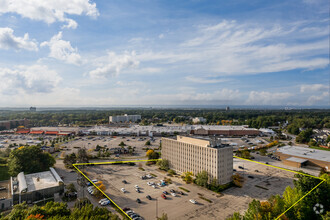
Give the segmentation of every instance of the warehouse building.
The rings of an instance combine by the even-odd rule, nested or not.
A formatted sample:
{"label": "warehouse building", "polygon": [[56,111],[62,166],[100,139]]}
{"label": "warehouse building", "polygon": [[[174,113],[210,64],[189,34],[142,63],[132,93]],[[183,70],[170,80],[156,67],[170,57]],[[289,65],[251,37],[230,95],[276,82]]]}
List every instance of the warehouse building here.
{"label": "warehouse building", "polygon": [[141,115],[130,115],[124,114],[126,115],[114,116],[109,116],[109,123],[119,123],[132,122],[136,122],[140,120],[141,120]]}
{"label": "warehouse building", "polygon": [[322,150],[318,150],[309,148],[294,146],[284,146],[282,147],[277,149],[276,153],[275,154],[281,159],[284,164],[291,166],[300,168],[306,165],[315,166],[319,167],[324,168],[329,171],[330,165],[330,152],[328,151]]}
{"label": "warehouse building", "polygon": [[210,136],[210,135],[214,136],[214,135],[230,137],[249,136],[257,136],[261,134],[261,133],[262,132],[257,129],[251,128],[246,127],[248,126],[207,126],[203,127],[191,130],[190,134],[197,135]]}
{"label": "warehouse building", "polygon": [[179,172],[191,172],[195,175],[204,170],[208,172],[210,181],[216,178],[219,184],[225,184],[231,181],[232,176],[233,172],[233,150],[232,146],[221,144],[221,139],[211,138],[213,139],[205,138],[194,138],[182,136],[178,135],[176,139],[162,138],[162,159],[167,159],[170,163],[170,168],[175,170]]}

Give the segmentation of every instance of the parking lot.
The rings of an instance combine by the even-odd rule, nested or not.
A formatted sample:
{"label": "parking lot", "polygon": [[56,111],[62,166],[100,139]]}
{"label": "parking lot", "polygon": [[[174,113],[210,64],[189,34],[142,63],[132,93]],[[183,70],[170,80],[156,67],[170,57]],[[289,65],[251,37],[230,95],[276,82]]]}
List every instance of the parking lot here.
{"label": "parking lot", "polygon": [[[138,164],[134,166],[122,165],[103,165],[93,166],[86,168],[89,178],[101,180],[107,188],[105,191],[113,201],[122,208],[130,208],[146,219],[154,219],[157,215],[161,217],[162,213],[167,213],[169,219],[224,219],[236,211],[246,210],[249,202],[254,199],[265,200],[274,194],[282,194],[287,186],[293,186],[293,173],[239,159],[234,159],[234,170],[245,178],[245,182],[242,188],[233,187],[219,194],[192,184],[187,184],[177,177],[170,177],[173,183],[163,187],[158,186],[155,188],[148,186],[147,182],[159,183],[164,177],[168,178],[167,174],[157,169],[156,166],[147,166],[142,162],[144,171],[139,169]],[[171,189],[177,191],[182,191],[186,195],[167,195],[167,199],[163,199],[161,196],[164,190],[170,193]],[[140,177],[147,174],[156,175],[151,179],[142,180]],[[187,193],[178,187],[183,187],[191,192]],[[140,193],[136,192],[135,184],[140,188]],[[196,200],[197,204],[190,203],[190,199]],[[200,198],[201,196],[211,201],[211,203]],[[152,200],[146,198],[147,194],[151,196]],[[127,192],[123,193],[120,188],[124,188]],[[141,203],[136,202],[137,199],[141,199]],[[244,167],[244,169],[238,169],[239,166]],[[127,184],[123,183],[123,180],[127,180]]]}

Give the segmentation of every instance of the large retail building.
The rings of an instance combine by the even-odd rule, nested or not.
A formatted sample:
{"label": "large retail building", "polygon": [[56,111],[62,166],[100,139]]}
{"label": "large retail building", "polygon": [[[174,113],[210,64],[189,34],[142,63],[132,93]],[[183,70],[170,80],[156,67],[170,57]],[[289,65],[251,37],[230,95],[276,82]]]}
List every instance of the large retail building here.
{"label": "large retail building", "polygon": [[175,170],[179,172],[191,172],[195,175],[204,170],[208,172],[210,181],[216,177],[218,184],[225,184],[231,181],[232,176],[233,172],[233,150],[232,146],[226,145],[221,144],[221,140],[214,138],[194,138],[183,136],[177,136],[177,139],[162,138],[162,159],[167,159],[170,163],[170,168]]}

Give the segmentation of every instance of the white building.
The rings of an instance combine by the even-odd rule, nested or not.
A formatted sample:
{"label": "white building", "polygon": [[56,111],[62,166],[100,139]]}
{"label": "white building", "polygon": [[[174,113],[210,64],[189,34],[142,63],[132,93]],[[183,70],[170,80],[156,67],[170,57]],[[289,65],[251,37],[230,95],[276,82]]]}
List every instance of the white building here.
{"label": "white building", "polygon": [[202,171],[208,171],[210,181],[217,178],[218,184],[225,184],[231,181],[232,176],[233,172],[233,147],[228,145],[221,144],[221,139],[198,138],[194,138],[182,136],[177,136],[177,139],[162,138],[162,159],[167,159],[170,163],[170,168],[180,172],[191,172],[195,175]]}
{"label": "white building", "polygon": [[109,116],[109,123],[128,122],[135,122],[139,120],[141,120],[141,115],[130,115],[124,114],[126,115],[114,116]]}
{"label": "white building", "polygon": [[202,123],[206,122],[206,119],[202,117],[196,117],[192,119],[193,123],[197,124],[198,123]]}

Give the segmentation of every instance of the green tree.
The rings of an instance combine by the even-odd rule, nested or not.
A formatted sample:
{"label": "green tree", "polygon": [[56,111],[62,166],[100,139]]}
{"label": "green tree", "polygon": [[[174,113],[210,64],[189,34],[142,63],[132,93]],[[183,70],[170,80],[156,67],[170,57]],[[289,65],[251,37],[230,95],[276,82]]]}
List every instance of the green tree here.
{"label": "green tree", "polygon": [[205,187],[207,187],[208,183],[209,176],[207,172],[207,171],[204,170],[202,171],[196,175],[195,183],[198,185]]}
{"label": "green tree", "polygon": [[308,143],[312,134],[313,134],[313,132],[311,128],[307,129],[303,131],[302,130],[296,138],[296,142],[299,143]]}
{"label": "green tree", "polygon": [[157,165],[159,166],[159,169],[167,171],[168,169],[169,171],[169,160],[165,159],[157,161]]}
{"label": "green tree", "polygon": [[78,149],[77,158],[77,162],[82,163],[87,163],[89,162],[89,158],[87,152],[85,148],[80,148]]}
{"label": "green tree", "polygon": [[192,182],[193,180],[192,175],[193,177],[193,173],[191,172],[184,172],[182,178],[183,176],[183,180],[188,184]]}
{"label": "green tree", "polygon": [[26,147],[21,147],[12,151],[11,152],[10,154],[8,163],[9,171],[8,171],[11,176],[16,176],[18,173],[23,172],[28,173],[26,174],[44,171],[48,170],[48,169],[54,165],[56,161],[55,160],[49,153],[45,153],[39,148],[41,147],[33,146],[27,146],[29,147],[24,146]]}
{"label": "green tree", "polygon": [[69,155],[66,155],[63,161],[64,164],[66,168],[70,169],[74,168],[72,164],[76,163],[77,159],[76,155],[74,154],[76,153],[73,153]]}
{"label": "green tree", "polygon": [[117,145],[122,147],[126,146],[126,145],[122,140],[119,145]]}
{"label": "green tree", "polygon": [[168,217],[166,213],[163,213],[161,217],[157,217],[157,220],[168,220]]}

